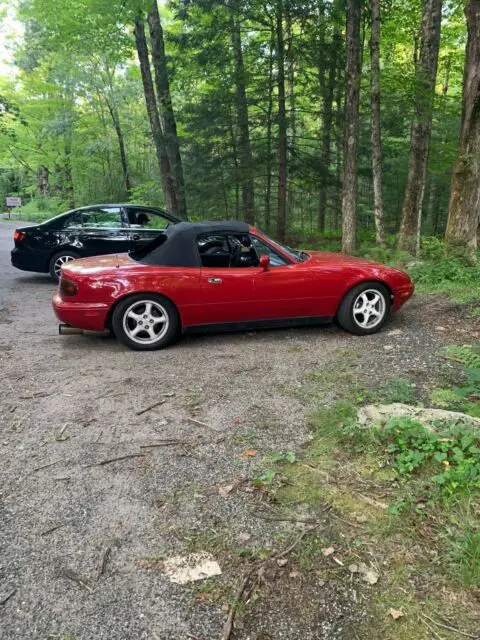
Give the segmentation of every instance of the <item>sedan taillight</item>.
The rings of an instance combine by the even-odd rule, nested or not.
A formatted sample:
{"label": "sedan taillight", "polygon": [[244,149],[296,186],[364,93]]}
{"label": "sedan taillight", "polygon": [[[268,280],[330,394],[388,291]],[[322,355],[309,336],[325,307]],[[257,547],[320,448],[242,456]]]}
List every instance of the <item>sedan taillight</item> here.
{"label": "sedan taillight", "polygon": [[20,242],[24,240],[26,235],[25,232],[19,230],[15,230],[14,235],[13,234],[14,241]]}
{"label": "sedan taillight", "polygon": [[62,277],[60,281],[60,287],[59,285],[60,294],[66,296],[75,296],[78,292],[78,285],[74,282],[70,280],[66,279]]}

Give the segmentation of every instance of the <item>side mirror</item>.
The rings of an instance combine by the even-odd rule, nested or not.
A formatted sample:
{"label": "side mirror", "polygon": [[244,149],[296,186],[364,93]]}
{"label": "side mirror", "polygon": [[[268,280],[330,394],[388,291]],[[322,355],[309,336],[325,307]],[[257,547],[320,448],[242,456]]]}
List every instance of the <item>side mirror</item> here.
{"label": "side mirror", "polygon": [[268,255],[262,255],[260,258],[259,266],[261,267],[263,271],[267,271],[269,269],[270,265],[270,259]]}

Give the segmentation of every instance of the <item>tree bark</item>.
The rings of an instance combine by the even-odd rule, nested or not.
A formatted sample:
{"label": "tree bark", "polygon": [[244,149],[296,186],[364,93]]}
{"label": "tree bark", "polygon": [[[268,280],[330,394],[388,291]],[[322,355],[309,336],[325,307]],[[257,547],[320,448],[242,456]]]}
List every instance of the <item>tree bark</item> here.
{"label": "tree bark", "polygon": [[[328,174],[330,165],[331,147],[331,139],[333,116],[333,107],[338,58],[338,52],[341,45],[341,39],[339,31],[340,26],[337,22],[334,28],[334,32],[330,48],[330,56],[327,81],[325,92],[323,108],[322,147],[322,162],[324,174],[321,181],[321,187],[319,197],[317,221],[317,230],[321,233],[325,232],[326,213],[328,200],[328,188],[329,178]],[[333,9],[335,18],[336,15],[336,5],[340,3],[337,2]],[[320,50],[320,56],[323,57],[323,52]],[[321,89],[323,83],[320,81]]]}
{"label": "tree bark", "polygon": [[251,224],[255,223],[253,168],[253,160],[250,142],[248,108],[245,84],[245,72],[241,41],[240,25],[235,10],[237,5],[235,2],[231,16],[231,37],[234,56],[234,73],[236,89],[236,108],[238,135],[238,153],[240,180],[242,194],[243,216],[246,222]]}
{"label": "tree bark", "polygon": [[265,229],[269,233],[271,225],[271,197],[272,175],[272,124],[273,102],[273,55],[275,44],[275,32],[272,24],[269,53],[268,74],[268,95],[266,121],[266,132],[267,136],[266,143],[266,179],[265,198],[264,217]]}
{"label": "tree bark", "polygon": [[277,66],[278,108],[279,134],[279,172],[278,195],[277,234],[278,239],[283,242],[286,235],[286,217],[287,195],[287,126],[285,96],[285,56],[284,47],[283,24],[284,11],[283,8],[283,0],[277,0],[276,13]]}
{"label": "tree bark", "polygon": [[425,187],[429,145],[431,129],[434,94],[439,52],[442,6],[442,0],[424,0],[422,23],[421,48],[416,69],[415,110],[414,120],[411,129],[409,163],[398,245],[399,249],[416,254],[419,248],[422,207]]}
{"label": "tree bark", "polygon": [[374,206],[376,237],[376,244],[381,247],[385,247],[385,227],[382,190],[382,163],[381,130],[380,85],[380,0],[372,0],[371,56],[371,135],[372,157],[373,184],[374,190]]}
{"label": "tree bark", "polygon": [[347,18],[346,23],[347,43],[346,82],[346,96],[344,134],[343,186],[342,205],[343,216],[342,239],[342,252],[351,253],[355,248],[357,201],[358,183],[358,160],[359,114],[360,70],[361,41],[360,36],[361,10],[361,0],[347,0]]}
{"label": "tree bark", "polygon": [[45,197],[49,196],[49,168],[43,165],[38,168],[37,173],[37,184],[38,190],[41,196]]}
{"label": "tree bark", "polygon": [[125,146],[124,138],[113,88],[112,77],[108,64],[105,65],[110,97],[105,96],[105,100],[108,108],[117,137],[119,149],[124,185],[124,187],[128,197],[130,195],[131,185]]}
{"label": "tree bark", "polygon": [[477,233],[480,222],[480,0],[469,0],[465,10],[467,21],[468,36],[467,40],[463,90],[461,132],[453,174],[447,226],[445,238],[448,247],[458,247],[464,250],[472,263],[476,263]]}
{"label": "tree bark", "polygon": [[[288,45],[285,51],[287,96],[289,104],[289,116],[287,119],[287,162],[289,166],[293,166],[295,156],[297,132],[296,104],[295,83],[295,56],[294,35],[292,15],[292,4],[291,0],[287,0],[285,10],[286,41]],[[295,186],[293,181],[290,181],[287,197],[287,210],[286,212],[287,224],[294,214],[295,204]]]}
{"label": "tree bark", "polygon": [[153,0],[147,19],[149,27],[152,49],[152,59],[155,72],[155,80],[161,117],[164,128],[164,137],[176,193],[178,216],[187,219],[187,209],[183,169],[177,132],[176,121],[171,98],[169,81],[164,42],[163,31],[158,10],[157,0]]}
{"label": "tree bark", "polygon": [[179,209],[176,194],[175,186],[172,178],[169,158],[167,153],[162,131],[160,121],[151,73],[148,54],[148,50],[143,21],[138,15],[135,20],[135,27],[134,32],[144,91],[146,106],[149,119],[152,136],[154,142],[162,186],[167,208],[173,215],[179,215]]}

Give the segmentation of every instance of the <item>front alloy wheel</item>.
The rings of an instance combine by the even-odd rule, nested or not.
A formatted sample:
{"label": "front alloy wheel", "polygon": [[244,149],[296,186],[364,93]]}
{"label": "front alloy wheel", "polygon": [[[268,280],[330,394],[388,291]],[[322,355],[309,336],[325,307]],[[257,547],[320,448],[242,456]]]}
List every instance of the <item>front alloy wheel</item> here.
{"label": "front alloy wheel", "polygon": [[112,322],[116,337],[125,345],[136,350],[150,350],[162,348],[170,344],[177,335],[180,325],[178,313],[174,305],[168,299],[152,294],[137,294],[119,303],[114,312]]}
{"label": "front alloy wheel", "polygon": [[391,300],[390,293],[386,287],[380,283],[371,282],[358,285],[349,291],[341,303],[337,313],[337,318],[341,327],[354,334],[361,335],[365,335],[373,333],[380,330],[388,318],[391,305]]}

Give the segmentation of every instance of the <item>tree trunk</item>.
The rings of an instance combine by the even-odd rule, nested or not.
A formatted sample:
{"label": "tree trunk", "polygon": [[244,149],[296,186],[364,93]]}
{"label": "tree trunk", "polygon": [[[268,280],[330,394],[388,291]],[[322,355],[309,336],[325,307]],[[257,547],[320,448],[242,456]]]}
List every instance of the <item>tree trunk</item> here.
{"label": "tree trunk", "polygon": [[[331,133],[333,117],[333,106],[335,86],[335,82],[337,73],[338,51],[341,45],[341,40],[339,32],[339,24],[335,24],[334,32],[330,49],[330,57],[326,89],[324,98],[323,113],[322,148],[322,162],[324,174],[321,181],[321,186],[319,198],[317,222],[317,230],[321,233],[325,233],[325,224],[328,199],[328,191],[329,173],[331,150]],[[320,56],[323,56],[323,52],[320,52]]]}
{"label": "tree trunk", "polygon": [[279,172],[278,195],[277,234],[278,239],[283,242],[286,235],[286,216],[287,194],[287,128],[285,94],[285,60],[284,47],[283,24],[283,0],[277,0],[276,13],[277,64],[278,106],[279,136]]}
{"label": "tree trunk", "polygon": [[106,72],[110,96],[110,98],[105,97],[107,105],[117,137],[119,149],[124,185],[124,187],[128,197],[130,195],[131,187],[128,165],[123,133],[121,126],[119,115],[115,99],[112,80],[112,76],[107,63],[106,66]]}
{"label": "tree trunk", "polygon": [[253,167],[253,161],[250,143],[248,107],[246,95],[245,80],[245,73],[241,41],[240,27],[236,13],[236,2],[231,15],[231,37],[234,56],[234,73],[236,89],[236,108],[238,135],[238,154],[240,179],[242,194],[243,218],[247,223],[254,224],[255,220],[254,198]]}
{"label": "tree trunk", "polygon": [[381,131],[380,86],[380,0],[372,0],[371,56],[371,136],[374,197],[375,226],[376,230],[376,244],[381,247],[385,247],[385,227],[382,192],[382,164]]}
{"label": "tree trunk", "polygon": [[153,0],[152,5],[147,17],[150,33],[152,49],[152,59],[155,72],[155,81],[162,122],[164,126],[164,136],[177,198],[178,215],[183,219],[187,219],[187,209],[183,169],[177,132],[176,121],[171,98],[169,80],[162,27],[158,10],[157,0]]}
{"label": "tree trunk", "polygon": [[468,36],[464,74],[461,131],[456,160],[454,167],[447,225],[445,239],[448,247],[458,247],[464,250],[472,263],[476,263],[477,233],[480,222],[480,0],[470,0],[465,10],[467,21]]}
{"label": "tree trunk", "polygon": [[38,168],[37,173],[37,184],[38,190],[41,196],[45,197],[49,197],[49,169],[43,165]]}
{"label": "tree trunk", "polygon": [[361,11],[361,0],[347,0],[347,18],[346,23],[347,43],[346,82],[346,96],[344,134],[343,185],[342,205],[343,217],[342,240],[342,252],[351,253],[355,248],[356,223],[358,182],[358,159],[359,117],[360,69],[361,42],[360,37]]}
{"label": "tree trunk", "polygon": [[[292,20],[292,4],[291,0],[287,0],[286,5],[285,17],[286,37],[288,45],[286,51],[285,57],[287,64],[287,71],[286,75],[287,87],[287,95],[289,103],[289,116],[287,119],[287,152],[289,151],[287,158],[288,165],[293,167],[296,148],[296,131],[297,127],[296,116],[295,74],[295,59],[294,34]],[[291,219],[294,214],[295,202],[295,186],[293,181],[290,181],[287,197],[287,209],[286,214],[287,222]]]}
{"label": "tree trunk", "polygon": [[442,0],[424,0],[422,23],[421,47],[416,70],[415,111],[414,119],[411,130],[409,163],[398,245],[399,249],[415,254],[419,250],[422,207],[423,203],[431,128],[434,93],[439,51],[442,7]]}
{"label": "tree trunk", "polygon": [[272,25],[269,53],[268,76],[268,94],[266,124],[267,133],[266,146],[266,181],[265,198],[264,217],[265,229],[269,233],[271,225],[271,196],[272,174],[272,123],[273,101],[273,53],[275,45],[275,32]]}
{"label": "tree trunk", "polygon": [[113,125],[116,133],[118,142],[124,185],[127,195],[130,195],[131,186],[126,153],[123,135],[117,109],[115,104],[105,97],[106,104],[111,116]]}
{"label": "tree trunk", "polygon": [[175,215],[179,215],[179,211],[175,187],[172,177],[169,158],[167,153],[160,122],[149,62],[147,42],[146,39],[144,25],[140,17],[135,18],[135,27],[134,31],[138,56],[140,64],[143,85],[146,105],[152,136],[154,142],[164,196],[167,208],[169,212]]}

